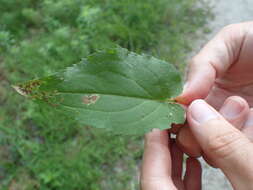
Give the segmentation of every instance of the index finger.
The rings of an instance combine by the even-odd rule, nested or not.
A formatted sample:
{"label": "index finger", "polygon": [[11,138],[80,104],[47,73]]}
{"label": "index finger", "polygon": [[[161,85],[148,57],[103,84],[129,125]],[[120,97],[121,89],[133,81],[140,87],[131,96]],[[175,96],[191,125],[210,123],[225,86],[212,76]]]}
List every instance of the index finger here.
{"label": "index finger", "polygon": [[211,41],[207,43],[199,53],[194,57],[190,63],[188,71],[186,84],[182,94],[175,99],[180,103],[185,104],[190,104],[193,100],[198,99],[202,99],[206,98],[209,92],[213,86],[215,82],[216,78],[220,78],[237,59],[240,53],[240,50],[247,32],[247,28],[253,23],[248,21],[247,23],[235,24],[227,26],[220,31]]}

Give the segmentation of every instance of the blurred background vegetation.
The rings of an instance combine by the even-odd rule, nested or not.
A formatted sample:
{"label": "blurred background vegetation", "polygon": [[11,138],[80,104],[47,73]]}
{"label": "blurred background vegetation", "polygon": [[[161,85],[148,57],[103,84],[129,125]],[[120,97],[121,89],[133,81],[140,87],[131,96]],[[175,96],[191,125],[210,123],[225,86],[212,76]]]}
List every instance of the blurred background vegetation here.
{"label": "blurred background vegetation", "polygon": [[117,44],[133,51],[149,53],[159,58],[164,59],[176,65],[182,71],[184,67],[184,58],[191,49],[193,37],[197,38],[197,31],[203,29],[209,13],[207,5],[199,0],[47,0],[0,0],[0,142],[0,190],[6,190],[92,190],[109,189],[132,190],[138,188],[136,169],[141,159],[142,151],[142,136],[117,136],[84,126],[77,125],[73,119],[60,113],[56,113],[48,106],[41,107],[15,93],[11,86],[11,84],[51,74],[58,70],[75,63],[79,62],[82,58],[98,49],[102,49]]}

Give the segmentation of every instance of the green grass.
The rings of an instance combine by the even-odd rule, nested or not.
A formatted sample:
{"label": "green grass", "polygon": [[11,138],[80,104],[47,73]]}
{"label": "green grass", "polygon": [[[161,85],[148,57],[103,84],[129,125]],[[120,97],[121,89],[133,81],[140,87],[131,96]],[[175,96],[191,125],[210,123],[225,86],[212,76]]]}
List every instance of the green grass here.
{"label": "green grass", "polygon": [[40,106],[16,94],[10,86],[14,83],[48,75],[56,71],[79,61],[84,57],[98,49],[114,46],[116,44],[137,52],[146,52],[171,62],[180,68],[184,65],[184,58],[191,48],[190,36],[194,36],[198,30],[203,27],[209,12],[203,3],[198,9],[195,5],[198,0],[69,0],[0,0],[0,102],[1,106],[0,113],[0,189],[29,190],[79,190],[118,189],[131,190],[137,188],[137,181],[135,177],[136,167],[141,159],[142,149],[142,137],[134,136],[117,136],[84,126],[79,126],[71,117],[55,111],[49,106]]}

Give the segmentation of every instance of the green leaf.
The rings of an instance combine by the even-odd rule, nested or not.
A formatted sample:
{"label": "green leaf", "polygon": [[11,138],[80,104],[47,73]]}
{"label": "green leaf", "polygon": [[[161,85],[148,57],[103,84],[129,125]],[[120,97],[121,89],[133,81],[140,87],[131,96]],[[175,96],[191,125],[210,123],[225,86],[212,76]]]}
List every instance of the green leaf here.
{"label": "green leaf", "polygon": [[149,131],[154,128],[165,129],[169,128],[172,123],[184,123],[184,109],[173,100],[182,90],[182,83],[180,73],[170,64],[147,55],[138,55],[121,48],[116,48],[96,53],[89,56],[81,62],[60,72],[48,77],[30,81],[13,87],[21,94],[31,98],[44,101],[57,108],[73,113],[78,121],[83,124],[112,131],[116,133],[131,134],[142,134]]}

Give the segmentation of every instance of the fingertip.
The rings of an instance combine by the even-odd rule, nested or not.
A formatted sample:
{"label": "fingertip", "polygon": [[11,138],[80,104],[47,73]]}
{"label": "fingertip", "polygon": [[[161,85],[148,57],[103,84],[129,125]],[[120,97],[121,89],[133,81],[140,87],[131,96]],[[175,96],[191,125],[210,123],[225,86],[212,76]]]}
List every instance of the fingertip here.
{"label": "fingertip", "polygon": [[202,50],[199,54],[194,57],[190,63],[188,72],[187,73],[187,80],[184,86],[183,91],[175,100],[182,104],[189,105],[193,100],[198,99],[202,99],[206,98],[209,92],[212,88],[215,82],[216,74],[216,70],[211,62],[212,58],[207,59],[206,52],[205,54]]}
{"label": "fingertip", "polygon": [[193,100],[193,96],[191,92],[191,88],[189,88],[189,82],[186,82],[183,88],[183,90],[181,94],[177,97],[175,99],[177,102],[183,105],[187,105],[186,106],[190,104],[194,99]]}
{"label": "fingertip", "polygon": [[169,141],[168,136],[168,131],[166,130],[162,130],[154,128],[155,129],[151,129],[153,130],[149,132],[145,135],[145,142],[148,143],[157,143],[167,145]]}
{"label": "fingertip", "polygon": [[229,96],[225,101],[220,110],[221,115],[231,124],[237,128],[240,129],[242,128],[250,112],[250,109],[248,104],[246,100],[245,101],[242,97],[236,96]]}
{"label": "fingertip", "polygon": [[189,105],[190,101],[191,103],[191,97],[187,94],[189,94],[188,91],[189,82],[186,82],[183,87],[182,93],[177,97],[175,99],[177,102],[183,105],[187,105],[185,106]]}
{"label": "fingertip", "polygon": [[[204,76],[204,74],[205,73],[195,74],[200,76],[198,77],[197,75],[191,82],[187,82],[187,85],[179,96],[174,99],[179,103],[184,105],[188,105],[193,101],[197,99],[205,99],[208,95],[213,86],[214,82],[215,76]],[[199,72],[201,72],[200,70]]]}
{"label": "fingertip", "polygon": [[184,127],[182,128],[181,128],[177,136],[176,141],[178,145],[183,152],[189,156],[193,157],[197,157],[201,156],[201,148],[197,141],[190,130],[190,128],[188,127]]}
{"label": "fingertip", "polygon": [[192,131],[194,132],[194,129],[197,128],[197,129],[204,123],[209,120],[216,118],[220,117],[219,116],[218,112],[216,111],[202,99],[196,99],[190,104],[187,110],[187,120]]}

